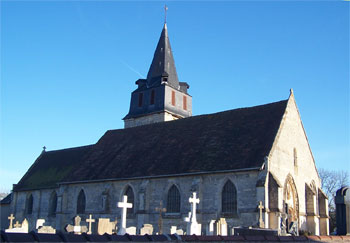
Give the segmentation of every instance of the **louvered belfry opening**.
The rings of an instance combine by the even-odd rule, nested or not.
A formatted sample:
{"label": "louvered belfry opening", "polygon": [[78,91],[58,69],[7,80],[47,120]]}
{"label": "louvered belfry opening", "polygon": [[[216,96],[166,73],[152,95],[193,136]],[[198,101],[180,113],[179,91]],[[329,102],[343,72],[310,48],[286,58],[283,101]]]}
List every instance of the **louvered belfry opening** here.
{"label": "louvered belfry opening", "polygon": [[169,189],[168,193],[167,202],[167,212],[170,213],[180,213],[180,194],[178,188],[174,185]]}
{"label": "louvered belfry opening", "polygon": [[235,214],[237,211],[237,193],[235,185],[230,181],[227,181],[223,188],[222,195],[222,213],[226,213]]}

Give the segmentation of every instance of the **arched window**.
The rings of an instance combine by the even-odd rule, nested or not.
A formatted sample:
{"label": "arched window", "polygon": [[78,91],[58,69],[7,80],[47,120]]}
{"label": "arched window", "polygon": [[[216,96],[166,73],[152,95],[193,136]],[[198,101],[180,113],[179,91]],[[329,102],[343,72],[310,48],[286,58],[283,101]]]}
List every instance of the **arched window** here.
{"label": "arched window", "polygon": [[222,213],[236,213],[237,211],[237,193],[236,189],[234,185],[231,181],[227,181],[224,186],[222,192]]}
{"label": "arched window", "polygon": [[26,209],[27,214],[31,215],[33,210],[33,198],[32,194],[27,198]]}
{"label": "arched window", "polygon": [[170,213],[180,213],[180,194],[178,188],[174,185],[172,185],[168,192],[167,201],[167,212]]}
{"label": "arched window", "polygon": [[50,199],[49,214],[50,216],[54,216],[56,215],[57,201],[57,195],[55,191],[53,192],[52,193]]}
{"label": "arched window", "polygon": [[85,214],[86,200],[85,194],[83,190],[81,190],[78,196],[77,205],[77,214]]}
{"label": "arched window", "polygon": [[132,214],[134,211],[135,206],[134,203],[134,193],[131,187],[129,185],[125,191],[124,195],[128,196],[127,197],[127,202],[132,204],[133,205],[132,208],[128,208],[127,210],[127,214]]}
{"label": "arched window", "polygon": [[151,93],[150,104],[153,105],[155,104],[155,90],[152,90]]}

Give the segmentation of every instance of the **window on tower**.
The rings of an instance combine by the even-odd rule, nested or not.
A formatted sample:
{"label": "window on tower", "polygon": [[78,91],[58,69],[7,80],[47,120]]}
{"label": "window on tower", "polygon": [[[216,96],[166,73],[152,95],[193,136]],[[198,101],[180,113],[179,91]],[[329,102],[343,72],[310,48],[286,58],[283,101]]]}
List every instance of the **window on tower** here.
{"label": "window on tower", "polygon": [[187,97],[185,96],[183,96],[183,109],[186,110],[187,110]]}
{"label": "window on tower", "polygon": [[138,107],[141,107],[143,103],[143,93],[139,93],[138,102]]}
{"label": "window on tower", "polygon": [[176,105],[175,98],[175,91],[172,91],[172,105],[175,106]]}

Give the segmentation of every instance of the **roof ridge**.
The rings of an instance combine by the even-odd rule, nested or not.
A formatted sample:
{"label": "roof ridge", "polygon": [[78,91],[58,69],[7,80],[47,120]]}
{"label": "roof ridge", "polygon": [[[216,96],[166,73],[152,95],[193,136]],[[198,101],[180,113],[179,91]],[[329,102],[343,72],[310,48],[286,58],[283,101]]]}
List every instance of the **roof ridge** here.
{"label": "roof ridge", "polygon": [[66,150],[69,150],[82,149],[87,147],[91,147],[95,145],[96,144],[91,144],[89,145],[85,145],[76,147],[72,147],[60,149],[53,150],[47,151],[44,152],[44,154],[46,153],[59,152]]}

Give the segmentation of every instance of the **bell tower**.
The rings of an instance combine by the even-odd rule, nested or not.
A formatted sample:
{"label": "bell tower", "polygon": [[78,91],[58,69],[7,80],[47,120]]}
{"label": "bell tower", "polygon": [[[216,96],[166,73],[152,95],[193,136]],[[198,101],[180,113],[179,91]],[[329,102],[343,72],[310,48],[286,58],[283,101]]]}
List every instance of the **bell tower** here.
{"label": "bell tower", "polygon": [[189,85],[185,82],[179,82],[175,66],[175,64],[168,36],[167,24],[165,23],[155,51],[153,59],[147,75],[147,79],[140,79],[136,81],[137,88],[132,92],[129,113],[123,118],[124,122],[124,127],[127,128],[154,123],[174,120],[191,116],[192,114],[192,98],[188,93]]}

